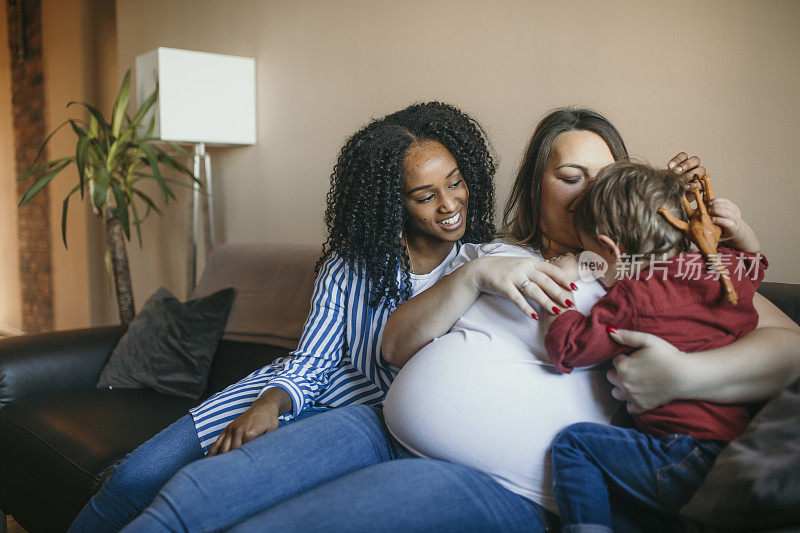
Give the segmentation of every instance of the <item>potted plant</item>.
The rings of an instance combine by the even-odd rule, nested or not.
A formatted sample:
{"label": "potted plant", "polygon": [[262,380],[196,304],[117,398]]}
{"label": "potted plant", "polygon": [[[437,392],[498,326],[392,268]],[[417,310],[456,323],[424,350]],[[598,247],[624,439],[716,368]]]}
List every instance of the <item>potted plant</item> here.
{"label": "potted plant", "polygon": [[[176,144],[163,142],[151,136],[154,128],[155,116],[151,119],[148,129],[140,128],[140,124],[157,99],[158,87],[145,100],[132,118],[126,114],[130,93],[130,70],[127,70],[116,100],[109,123],[97,108],[87,103],[71,101],[66,108],[76,105],[88,109],[89,121],[72,118],[65,120],[46,138],[33,163],[33,168],[18,178],[18,182],[37,177],[33,184],[22,196],[19,205],[23,206],[45,187],[63,170],[74,163],[78,171],[78,182],[63,200],[61,229],[65,248],[68,201],[73,194],[80,192],[81,200],[87,195],[93,211],[103,220],[106,252],[106,268],[113,276],[120,319],[123,325],[128,325],[135,315],[134,303],[125,240],[130,241],[132,224],[142,246],[140,225],[151,212],[162,213],[152,199],[138,187],[143,180],[154,180],[158,186],[165,205],[175,198],[169,184],[188,185],[182,180],[161,176],[161,166],[167,168],[188,179],[189,184],[199,183],[193,173],[166,148],[172,148],[187,159],[190,155]],[[69,123],[77,138],[75,154],[36,165],[46,145],[56,132]],[[140,206],[145,208],[144,216],[139,215]]]}

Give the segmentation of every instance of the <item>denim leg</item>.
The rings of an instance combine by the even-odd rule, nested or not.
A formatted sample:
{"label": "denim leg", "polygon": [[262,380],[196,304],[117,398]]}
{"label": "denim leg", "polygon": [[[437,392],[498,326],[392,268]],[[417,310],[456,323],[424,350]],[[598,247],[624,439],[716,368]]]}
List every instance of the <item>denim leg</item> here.
{"label": "denim leg", "polygon": [[127,532],[176,531],[208,531],[229,527],[253,515],[320,485],[359,469],[395,458],[398,454],[385,429],[380,409],[364,405],[339,408],[314,416],[258,438],[228,453],[194,462],[177,473],[156,497],[150,507],[126,528]]}
{"label": "denim leg", "polygon": [[69,529],[71,533],[117,531],[149,505],[161,487],[182,467],[200,458],[203,454],[191,415],[187,414],[141,445],[123,459],[99,490],[76,517]]}
{"label": "denim leg", "polygon": [[698,440],[686,435],[670,435],[658,437],[643,434],[633,429],[581,422],[568,427],[556,439],[551,453],[555,480],[555,493],[566,532],[573,524],[590,524],[611,528],[610,498],[621,498],[659,513],[676,513],[701,483],[719,452],[719,446],[712,442]]}
{"label": "denim leg", "polygon": [[635,502],[617,497],[612,493],[611,499],[612,521],[612,528],[615,533],[674,533],[684,531],[685,526],[680,518],[675,514],[669,514],[657,512]]}
{"label": "denim leg", "polygon": [[351,532],[494,532],[545,532],[548,520],[552,526],[557,524],[557,519],[538,505],[506,489],[484,474],[462,466],[431,459],[407,458],[370,466],[313,489],[261,513],[231,529],[238,533],[270,531],[291,532],[322,531]]}

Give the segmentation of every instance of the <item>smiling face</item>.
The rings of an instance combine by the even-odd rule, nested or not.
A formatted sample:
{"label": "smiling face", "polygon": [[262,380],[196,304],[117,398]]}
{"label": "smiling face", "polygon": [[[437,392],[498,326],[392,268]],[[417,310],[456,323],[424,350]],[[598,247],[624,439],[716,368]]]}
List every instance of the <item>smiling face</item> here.
{"label": "smiling face", "polygon": [[542,227],[545,237],[544,242],[548,249],[548,255],[557,255],[581,247],[574,228],[571,213],[573,203],[582,192],[586,184],[597,175],[600,169],[614,162],[614,158],[606,142],[598,134],[588,131],[580,130],[561,133],[554,142],[551,153],[544,170],[541,187]]}
{"label": "smiling face", "polygon": [[404,163],[406,206],[409,218],[406,230],[409,240],[427,240],[432,244],[444,242],[455,242],[463,237],[466,229],[467,206],[469,195],[469,191],[452,154],[439,141],[423,140],[409,145]]}

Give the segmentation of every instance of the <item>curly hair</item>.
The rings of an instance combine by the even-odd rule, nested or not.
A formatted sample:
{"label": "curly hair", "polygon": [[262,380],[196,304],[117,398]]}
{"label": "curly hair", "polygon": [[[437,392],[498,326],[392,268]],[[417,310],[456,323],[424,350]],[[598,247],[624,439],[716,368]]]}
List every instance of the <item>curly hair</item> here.
{"label": "curly hair", "polygon": [[454,106],[438,102],[429,102],[415,105],[373,121],[356,133],[344,144],[330,178],[331,187],[327,195],[325,218],[328,233],[316,270],[335,252],[348,262],[350,267],[363,270],[369,283],[370,305],[377,306],[383,301],[391,309],[410,298],[409,258],[400,238],[408,221],[405,205],[404,162],[407,150],[412,143],[424,140],[437,140],[453,155],[470,192],[463,242],[489,242],[494,236],[494,197],[493,178],[495,167],[485,132],[477,121]]}

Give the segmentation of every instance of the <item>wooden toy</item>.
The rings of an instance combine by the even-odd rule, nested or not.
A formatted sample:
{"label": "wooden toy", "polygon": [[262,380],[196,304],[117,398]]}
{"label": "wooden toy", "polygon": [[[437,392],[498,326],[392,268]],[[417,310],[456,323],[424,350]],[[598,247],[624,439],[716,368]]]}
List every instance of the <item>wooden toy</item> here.
{"label": "wooden toy", "polygon": [[[657,210],[672,226],[686,234],[689,240],[697,246],[706,263],[718,273],[726,299],[733,305],[737,305],[738,296],[734,288],[727,268],[722,264],[717,253],[717,246],[723,229],[712,221],[706,206],[714,200],[714,194],[710,182],[710,177],[707,173],[704,177],[695,176],[690,182],[690,188],[683,198],[683,204],[689,221],[684,221],[673,216],[666,207],[662,207]],[[696,200],[697,208],[692,208],[690,204],[689,194]]]}

